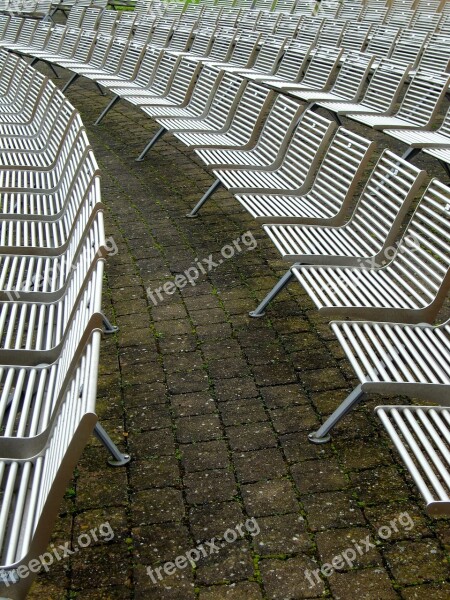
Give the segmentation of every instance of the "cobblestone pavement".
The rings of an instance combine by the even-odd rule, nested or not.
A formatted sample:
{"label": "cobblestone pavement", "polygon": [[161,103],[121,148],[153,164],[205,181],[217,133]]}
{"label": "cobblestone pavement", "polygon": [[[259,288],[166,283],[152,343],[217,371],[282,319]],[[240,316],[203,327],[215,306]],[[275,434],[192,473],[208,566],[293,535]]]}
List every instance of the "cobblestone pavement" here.
{"label": "cobblestone pavement", "polygon": [[[450,580],[446,554],[450,543],[449,520],[427,518],[418,493],[374,418],[372,409],[384,399],[373,396],[336,428],[331,445],[313,446],[305,438],[327,416],[356,384],[354,374],[324,319],[320,317],[299,285],[291,284],[261,320],[247,316],[286,268],[260,228],[226,191],[218,191],[197,220],[183,217],[213,181],[196,156],[169,135],[161,140],[143,163],[133,161],[157,127],[137,110],[120,103],[98,128],[90,125],[107,102],[92,84],[83,81],[70,87],[68,96],[81,113],[103,174],[102,192],[106,210],[107,235],[113,236],[118,252],[108,260],[104,291],[105,311],[120,328],[119,333],[103,340],[97,406],[102,424],[134,459],[125,469],[108,468],[104,449],[93,439],[82,456],[55,527],[53,544],[75,543],[80,534],[108,522],[115,533],[111,542],[98,541],[54,565],[38,578],[29,597],[33,599],[242,600],[319,598],[371,600],[438,600],[450,597]],[[152,303],[145,290],[160,287],[210,255],[216,263],[222,248],[249,230],[258,247],[245,246],[194,282]],[[202,544],[204,549],[194,568],[181,558],[170,576],[156,569]],[[414,161],[446,181],[445,171],[431,159],[419,155]],[[334,558],[339,570],[326,576],[305,575]],[[359,131],[380,141],[380,149],[392,140],[361,127]],[[354,548],[356,560],[339,562],[339,555]],[[212,548],[206,542],[225,535],[229,541]],[[380,538],[382,525],[391,529],[388,539]],[[403,513],[403,525],[389,525]]]}

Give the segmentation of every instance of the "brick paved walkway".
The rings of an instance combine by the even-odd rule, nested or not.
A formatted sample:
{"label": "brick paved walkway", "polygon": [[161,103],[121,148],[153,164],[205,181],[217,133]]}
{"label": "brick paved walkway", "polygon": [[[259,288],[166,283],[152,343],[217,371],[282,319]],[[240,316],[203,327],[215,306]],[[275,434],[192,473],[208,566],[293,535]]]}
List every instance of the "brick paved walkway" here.
{"label": "brick paved walkway", "polygon": [[[106,313],[121,327],[118,335],[103,340],[97,407],[102,423],[133,459],[127,468],[113,470],[105,464],[106,453],[94,440],[85,451],[63,506],[52,543],[76,542],[79,534],[108,521],[116,535],[109,543],[99,541],[51,567],[48,573],[38,577],[30,599],[243,600],[321,598],[372,600],[438,600],[450,597],[449,571],[445,552],[450,543],[448,521],[427,519],[418,494],[373,417],[372,410],[382,399],[374,397],[342,422],[329,445],[315,447],[306,441],[306,434],[337,406],[355,384],[354,375],[325,319],[320,318],[299,286],[292,283],[263,319],[253,320],[246,316],[286,268],[257,225],[225,191],[218,192],[196,221],[183,217],[213,180],[193,154],[167,135],[142,164],[132,161],[157,127],[135,110],[120,104],[98,128],[90,125],[107,102],[90,83],[82,82],[69,89],[68,96],[80,111],[103,173],[102,193],[107,212],[107,234],[113,236],[119,252],[108,260],[104,297]],[[145,289],[156,289],[205,258],[217,262],[222,248],[249,230],[258,244],[252,251],[249,244],[196,281],[153,305]],[[237,540],[200,559],[194,569],[188,566],[154,583],[145,569],[157,567],[241,524]],[[305,576],[305,569],[314,570],[366,538],[375,547],[362,548],[355,563],[319,581]],[[410,516],[389,539],[382,541],[377,531],[404,512]],[[445,172],[430,159],[420,157],[415,160],[445,180]],[[380,134],[375,134],[383,146],[389,141]]]}

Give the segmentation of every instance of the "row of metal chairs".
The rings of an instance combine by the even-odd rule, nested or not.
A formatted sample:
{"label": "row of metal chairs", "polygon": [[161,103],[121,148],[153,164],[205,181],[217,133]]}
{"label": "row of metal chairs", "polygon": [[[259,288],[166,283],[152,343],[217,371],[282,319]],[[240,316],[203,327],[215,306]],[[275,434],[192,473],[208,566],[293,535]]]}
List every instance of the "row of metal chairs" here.
{"label": "row of metal chairs", "polygon": [[[155,23],[160,19],[173,19],[179,27],[191,26],[195,29],[203,29],[207,27],[225,27],[258,31],[265,35],[275,34],[295,36],[300,28],[311,30],[315,35],[322,36],[321,43],[331,43],[325,39],[329,37],[337,44],[342,40],[351,39],[353,33],[357,32],[358,37],[365,36],[363,42],[371,37],[374,32],[378,36],[381,24],[368,21],[360,22],[347,19],[336,19],[332,17],[314,17],[281,13],[269,13],[257,10],[242,11],[221,8],[205,9],[199,5],[189,4],[184,12],[177,13],[173,7],[180,6],[169,3],[155,11],[144,14],[138,12],[107,10],[93,7],[89,8],[76,5],[69,12],[66,25],[72,27],[93,28],[93,14],[105,34],[107,27],[112,27],[123,19],[137,26],[142,19]],[[403,28],[432,33],[440,31],[448,32],[447,14],[437,19],[431,19],[426,16],[422,19],[416,19],[408,25],[391,23],[384,26],[388,34],[392,35],[391,30],[398,32]]]}
{"label": "row of metal chairs", "polygon": [[[227,67],[254,67],[257,77],[267,72],[269,84],[275,67],[286,81],[285,88],[290,82],[297,83],[307,59],[319,48],[324,46],[330,56],[337,52],[337,60],[331,63],[330,80],[342,58],[352,51],[364,52],[369,56],[374,55],[376,60],[371,63],[371,69],[383,58],[390,57],[401,68],[411,65],[413,73],[417,68],[444,72],[448,66],[450,55],[450,38],[438,34],[432,35],[405,30],[397,37],[395,31],[390,38],[385,31],[375,32],[366,47],[365,40],[354,35],[340,42],[341,47],[328,38],[310,37],[307,31],[300,31],[297,38],[288,45],[285,36],[274,35],[264,39],[256,32],[249,32],[239,36],[235,30],[198,30],[190,48],[191,55],[205,60],[230,63]],[[110,29],[101,30],[97,33],[59,26],[53,28],[45,24],[36,25],[33,21],[5,17],[0,23],[0,45],[8,48],[52,61],[62,57],[67,60],[72,58],[79,63],[88,62],[97,45],[96,54],[100,56],[105,46],[98,43],[98,35],[103,41],[112,34]],[[173,20],[161,20],[154,30],[151,23],[141,22],[131,40],[136,43],[168,48],[173,51],[185,51],[191,43],[192,28],[184,27],[173,30]],[[131,32],[132,24],[124,20],[105,51],[116,52],[118,46],[123,47]],[[288,71],[284,74],[285,66],[291,63],[290,48],[298,49],[298,44],[303,44],[304,50],[293,75]],[[126,60],[123,51],[119,60]],[[326,43],[320,44],[321,38]],[[339,46],[344,50],[339,53]],[[270,54],[270,61],[265,57]]]}
{"label": "row of metal chairs", "polygon": [[[409,23],[402,23],[393,21],[388,23],[378,23],[370,21],[356,21],[351,19],[341,18],[337,19],[330,16],[317,16],[291,15],[283,13],[270,13],[258,10],[227,9],[223,8],[205,9],[198,5],[189,4],[186,10],[178,15],[171,4],[167,4],[164,9],[143,14],[127,11],[121,13],[113,10],[87,9],[83,7],[76,6],[69,11],[66,26],[80,26],[86,14],[90,14],[94,11],[100,12],[104,20],[125,18],[132,19],[137,26],[142,18],[157,20],[161,18],[170,18],[176,20],[178,25],[192,25],[196,28],[202,28],[214,26],[236,28],[244,30],[257,30],[267,34],[275,33],[295,35],[300,27],[307,27],[318,30],[324,29],[323,36],[328,29],[330,35],[336,36],[343,33],[345,29],[356,30],[366,31],[369,39],[372,30],[383,25],[388,29],[411,29],[433,33],[439,31],[448,32],[448,14],[441,13],[437,15],[419,14]],[[333,25],[336,30],[333,34]]]}
{"label": "row of metal chairs", "polygon": [[45,551],[60,504],[76,463],[93,430],[113,456],[112,464],[125,464],[130,458],[121,453],[98,423],[95,413],[96,389],[101,335],[105,328],[113,329],[101,312],[101,303],[104,263],[108,250],[104,229],[99,170],[78,113],[54,84],[16,56],[2,51],[0,55],[0,190],[2,198],[0,214],[0,464],[0,596],[23,599],[34,577],[20,577],[17,570]]}
{"label": "row of metal chairs", "polygon": [[[332,327],[358,371],[362,383],[317,431],[309,436],[312,442],[323,443],[329,439],[329,432],[361,399],[364,392],[403,393],[447,403],[449,377],[449,326],[408,325],[404,323],[434,322],[449,290],[448,212],[450,189],[435,179],[428,186],[400,238],[398,232],[424,179],[424,173],[387,149],[381,154],[356,204],[352,206],[353,193],[375,148],[372,142],[308,110],[296,100],[218,66],[190,59],[190,54],[179,55],[153,48],[146,51],[146,66],[153,71],[152,83],[143,89],[138,80],[120,81],[120,72],[109,80],[97,71],[94,77],[118,96],[139,105],[141,109],[190,147],[194,147],[221,184],[225,184],[248,211],[264,224],[263,228],[292,267],[251,316],[261,316],[266,306],[292,278],[298,279],[321,312],[355,318],[380,319],[381,323],[332,322]],[[445,434],[447,411],[434,408],[382,407],[377,409],[425,497],[431,514],[449,511],[448,472],[438,454],[449,446]],[[448,75],[416,73],[398,110],[393,117],[397,122],[407,115],[413,128],[425,114],[430,124],[448,87]],[[399,86],[405,79],[405,73],[393,68]],[[418,360],[421,368],[410,374],[411,360]],[[369,332],[373,329],[380,340],[374,346]],[[389,324],[390,319],[401,321],[401,325]],[[411,338],[411,347],[405,347],[404,340]],[[431,419],[435,425],[422,429]],[[388,61],[380,61],[379,72]],[[196,216],[199,205],[188,216]],[[433,98],[428,106],[423,99]],[[417,434],[415,445],[410,439]]]}
{"label": "row of metal chairs", "polygon": [[[192,60],[193,55],[148,48],[134,78],[125,78],[118,63],[112,73],[97,62],[87,74],[116,94],[115,99],[124,97],[158,120],[163,128],[151,146],[167,129],[192,148],[214,169],[218,182],[225,184],[248,211],[265,224],[264,229],[292,267],[251,316],[260,316],[268,303],[293,278],[299,280],[320,310],[328,314],[382,320],[381,324],[333,323],[332,327],[357,370],[362,383],[310,439],[318,444],[329,440],[329,430],[362,398],[363,392],[375,390],[395,394],[402,391],[445,403],[445,391],[449,389],[448,326],[396,325],[384,322],[394,318],[404,323],[433,322],[448,293],[449,279],[448,222],[449,188],[434,179],[429,185],[400,239],[399,230],[425,174],[387,150],[382,153],[350,215],[346,219],[355,187],[373,150],[373,143],[327,120],[304,108],[299,102],[239,75],[244,65]],[[430,513],[448,510],[448,472],[438,455],[446,449],[445,429],[446,411],[438,409],[380,408],[379,413],[425,497]],[[429,127],[448,86],[448,75],[419,72],[414,76],[401,105],[387,126]],[[330,49],[317,49],[307,70],[319,62],[323,51],[330,62]],[[351,64],[344,62],[334,86],[343,84]],[[394,61],[392,72],[397,75],[397,93],[406,76]],[[410,374],[411,359],[417,360],[422,368]],[[296,89],[295,93],[325,93],[323,86],[313,91]],[[374,330],[378,337],[375,345],[365,332]],[[266,110],[268,114],[259,136],[259,128]],[[399,342],[407,338],[412,340],[410,348]],[[381,69],[388,61],[382,60],[375,70]],[[371,112],[380,112],[375,101]],[[203,201],[190,213],[195,216]],[[361,75],[368,62],[359,65]],[[432,419],[434,427],[422,425]],[[394,247],[394,256],[385,253]],[[298,83],[303,84],[307,71]],[[429,395],[430,385],[436,394]]]}
{"label": "row of metal chairs", "polygon": [[[345,55],[350,50],[365,51],[379,58],[391,57],[405,64],[411,64],[415,68],[422,54],[426,54],[420,68],[427,67],[439,71],[447,58],[445,68],[450,58],[447,36],[414,29],[406,29],[355,23],[337,23],[332,20],[303,19],[300,23],[285,22],[277,24],[275,28],[266,28],[260,23],[253,24],[253,29],[246,29],[243,20],[237,29],[228,23],[228,34],[233,36],[230,42],[241,41],[239,37],[244,37],[241,43],[245,43],[245,36],[260,34],[259,44],[269,37],[292,37],[301,43],[321,46],[342,47]],[[211,36],[217,36],[226,29],[218,29],[220,22],[200,24],[198,30],[193,23],[182,23],[169,19],[162,19],[156,23],[153,18],[145,17],[133,31],[134,21],[133,13],[124,13],[119,20],[115,11],[108,11],[100,18],[99,11],[90,8],[81,19],[74,19],[67,30],[70,31],[76,27],[89,30],[96,29],[100,34],[127,37],[134,31],[132,38],[146,44],[155,28],[166,30],[166,40],[176,33],[176,38],[183,37],[187,43],[199,33],[209,32]],[[15,21],[9,24],[2,22],[2,30],[11,29],[11,35],[20,36],[20,23]],[[25,29],[24,38],[28,35],[29,30]]]}
{"label": "row of metal chairs", "polygon": [[0,11],[5,13],[30,16],[37,18],[46,18],[51,14],[52,8],[52,0],[0,0]]}
{"label": "row of metal chairs", "polygon": [[[407,143],[411,142],[406,154],[411,156],[423,148],[446,164],[448,141],[449,113],[438,131],[429,132],[448,85],[448,75],[426,75],[426,69],[446,69],[448,63],[445,45],[448,39],[433,35],[417,63],[419,67],[396,114],[391,114],[410,68],[407,62],[412,56],[408,52],[412,44],[408,36],[398,42],[389,62],[369,53],[347,52],[334,85],[330,87],[343,53],[343,49],[318,46],[305,71],[304,67],[312,53],[310,47],[273,36],[263,42],[255,60],[259,39],[258,34],[250,34],[236,41],[235,33],[224,30],[217,37],[210,31],[198,32],[190,51],[186,56],[238,74],[326,108],[338,117],[343,114],[374,128],[381,129]],[[121,85],[132,82],[142,94],[133,94],[132,104],[146,105],[146,96],[152,98],[162,94],[171,97],[167,87],[171,81],[177,83],[180,78],[172,78],[175,69],[186,68],[186,64],[179,65],[173,57],[159,63],[157,54],[152,47],[145,49],[134,40],[130,43],[120,35],[115,38],[107,36],[55,27],[42,50],[31,49],[33,44],[11,43],[8,34],[11,28],[5,27],[3,46],[29,52],[35,57],[71,69],[75,73],[64,89],[82,74],[110,89],[120,88],[100,119],[122,96]],[[151,40],[155,46],[168,45],[168,51],[179,56],[183,54],[189,42],[191,30],[184,30],[167,41],[170,25],[154,31]],[[374,64],[378,64],[362,100],[362,91],[369,70]]]}

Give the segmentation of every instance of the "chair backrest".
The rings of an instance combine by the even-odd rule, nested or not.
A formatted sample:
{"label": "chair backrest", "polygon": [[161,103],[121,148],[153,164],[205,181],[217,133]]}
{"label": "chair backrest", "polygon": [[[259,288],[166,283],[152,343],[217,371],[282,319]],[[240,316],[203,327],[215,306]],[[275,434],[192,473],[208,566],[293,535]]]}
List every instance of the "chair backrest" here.
{"label": "chair backrest", "polygon": [[109,36],[101,34],[97,34],[95,41],[95,44],[91,55],[89,61],[89,67],[92,67],[96,69],[101,69],[108,57],[108,53],[110,48],[114,43],[114,39]]}
{"label": "chair backrest", "polygon": [[444,135],[450,139],[450,107],[447,111],[445,116],[438,130],[440,134]]}
{"label": "chair backrest", "polygon": [[14,43],[18,37],[23,24],[25,20],[21,17],[13,16],[10,19],[6,29],[3,36],[3,40],[12,43]]}
{"label": "chair backrest", "polygon": [[170,18],[166,18],[164,19],[160,19],[157,24],[150,37],[150,44],[156,47],[163,48],[167,46],[171,37],[175,23],[175,20]]}
{"label": "chair backrest", "polygon": [[57,55],[60,47],[62,45],[64,38],[66,29],[65,26],[59,25],[55,25],[49,37],[45,46],[45,51],[51,54]]}
{"label": "chair backrest", "polygon": [[341,48],[336,48],[320,46],[317,46],[314,55],[310,61],[303,78],[302,77],[301,83],[314,88],[320,89],[324,88],[328,85],[336,70],[343,51]]}
{"label": "chair backrest", "polygon": [[218,130],[225,126],[225,124],[231,120],[233,109],[239,100],[245,88],[246,82],[239,76],[225,72],[215,92],[208,110],[207,118],[209,123],[213,123]]}
{"label": "chair backrest", "polygon": [[351,50],[359,52],[363,50],[367,42],[373,24],[364,22],[362,23],[349,21],[344,29],[340,43],[340,45],[344,50],[349,51]]}
{"label": "chair backrest", "polygon": [[424,193],[411,219],[404,232],[393,260],[388,264],[386,268],[393,278],[402,282],[402,288],[407,290],[417,304],[430,307],[430,313],[428,322],[432,322],[445,299],[447,295],[450,282],[450,249],[448,241],[450,237],[450,221],[449,217],[450,195],[450,188],[437,180],[433,179]]}
{"label": "chair backrest", "polygon": [[418,61],[422,51],[428,39],[428,33],[414,30],[412,29],[403,29],[400,33],[394,48],[390,56],[390,59],[404,64],[410,64],[414,67]]}
{"label": "chair backrest", "polygon": [[224,71],[207,66],[204,66],[199,75],[188,104],[188,109],[191,114],[202,115],[209,107],[224,74]]}
{"label": "chair backrest", "polygon": [[215,28],[205,28],[197,30],[193,41],[189,50],[192,55],[202,57],[206,57],[209,52],[214,40]]}
{"label": "chair backrest", "polygon": [[323,20],[319,18],[313,17],[304,17],[301,22],[299,27],[297,33],[295,40],[303,44],[310,44],[315,46],[322,26]]}
{"label": "chair backrest", "polygon": [[426,12],[416,11],[413,18],[410,27],[416,31],[425,31],[430,33],[434,33],[437,31],[442,17],[440,13],[436,13],[434,14]]}
{"label": "chair backrest", "polygon": [[329,19],[327,18],[323,20],[323,22],[320,31],[316,40],[316,45],[327,46],[332,46],[330,47],[340,46],[340,43],[342,36],[347,24],[346,20]]}
{"label": "chair backrest", "polygon": [[153,30],[154,18],[147,15],[140,18],[136,26],[133,37],[133,41],[138,42],[145,45],[149,42],[150,37]]}
{"label": "chair backrest", "polygon": [[216,32],[216,36],[213,42],[208,55],[208,59],[213,59],[219,62],[226,62],[231,53],[237,34],[236,29],[229,29],[220,27]]}
{"label": "chair backrest", "polygon": [[120,68],[118,72],[119,75],[126,80],[131,81],[134,77],[140,64],[140,62],[144,52],[144,46],[136,42],[132,41],[129,42],[121,63]]}
{"label": "chair backrest", "polygon": [[109,35],[109,36],[113,35],[117,22],[118,16],[118,12],[114,10],[104,10],[101,15],[100,19],[97,26],[97,30],[99,34],[105,35]]}
{"label": "chair backrest", "polygon": [[86,30],[96,30],[99,20],[101,16],[101,9],[92,7],[91,8],[87,8],[84,14],[81,24],[81,29]]}
{"label": "chair backrest", "polygon": [[69,58],[73,57],[79,42],[81,34],[82,29],[71,28],[66,30],[64,35],[64,39],[59,49],[59,55],[63,57]]}
{"label": "chair backrest", "polygon": [[375,143],[343,127],[339,127],[326,151],[324,158],[320,166],[308,196],[321,206],[330,218],[338,217],[341,221],[346,214],[353,197],[355,190],[376,147]]}
{"label": "chair backrest", "polygon": [[213,28],[217,27],[220,14],[221,14],[221,8],[211,7],[206,7],[203,11],[199,19],[198,27],[199,29],[206,28]]}
{"label": "chair backrest", "polygon": [[246,32],[241,34],[239,38],[236,42],[230,56],[227,61],[231,64],[237,66],[248,67],[251,63],[255,55],[257,47],[261,34],[257,32]]}
{"label": "chair backrest", "polygon": [[127,51],[128,47],[128,43],[126,38],[119,37],[115,37],[110,45],[101,70],[111,74],[116,73],[119,71],[122,61]]}
{"label": "chair backrest", "polygon": [[223,7],[217,20],[218,27],[233,28],[237,26],[239,18],[241,13],[241,9],[237,8],[228,8],[228,5]]}
{"label": "chair backrest", "polygon": [[418,64],[418,70],[424,71],[441,72],[445,72],[448,70],[450,59],[450,35],[435,34],[430,37]]}
{"label": "chair backrest", "polygon": [[52,29],[52,25],[48,22],[40,21],[36,28],[30,44],[30,48],[37,50],[41,50],[44,48]]}
{"label": "chair backrest", "polygon": [[283,35],[292,37],[296,36],[299,28],[302,17],[300,17],[288,14],[280,13],[280,17],[277,23],[275,31],[276,35]]}
{"label": "chair backrest", "polygon": [[410,9],[398,9],[392,8],[388,13],[386,17],[385,23],[390,26],[401,28],[409,28],[414,15],[414,11]]}
{"label": "chair backrest", "polygon": [[384,22],[388,11],[387,7],[380,7],[376,5],[374,6],[368,5],[363,7],[362,11],[359,17],[359,20],[369,22],[382,24]]}
{"label": "chair backrest", "polygon": [[255,28],[256,31],[260,32],[266,36],[274,33],[276,29],[280,16],[279,14],[267,12],[262,12],[259,17]]}
{"label": "chair backrest", "polygon": [[144,88],[148,86],[152,81],[159,61],[162,56],[162,50],[148,46],[147,46],[136,76],[133,82],[137,85]]}
{"label": "chair backrest", "polygon": [[361,103],[363,106],[379,112],[385,112],[392,109],[400,94],[407,79],[410,70],[410,66],[402,66],[400,69],[397,63],[385,58],[381,59],[369,83]]}
{"label": "chair backrest", "polygon": [[274,72],[282,56],[287,39],[279,36],[270,36],[265,39],[261,45],[254,63],[252,69],[259,72],[270,74]]}
{"label": "chair backrest", "polygon": [[373,27],[371,33],[371,38],[367,46],[366,51],[367,52],[381,58],[390,56],[394,47],[399,32],[397,28],[379,25]]}
{"label": "chair backrest", "polygon": [[10,16],[5,14],[0,14],[0,39],[3,39],[3,37],[6,31],[10,18]]}
{"label": "chair backrest", "polygon": [[419,71],[414,76],[407,90],[397,113],[397,116],[420,127],[429,125],[437,113],[447,91],[450,80],[450,75],[440,74]]}
{"label": "chair backrest", "polygon": [[337,15],[337,17],[341,19],[345,19],[349,21],[356,21],[360,18],[362,11],[363,5],[359,2],[346,1],[341,3],[341,7]]}
{"label": "chair backrest", "polygon": [[254,82],[248,82],[240,98],[229,129],[228,133],[244,140],[249,140],[256,126],[260,119],[269,99],[274,95],[267,87]]}
{"label": "chair backrest", "polygon": [[307,109],[302,115],[287,149],[286,153],[278,170],[279,173],[287,177],[291,183],[292,188],[296,187],[297,189],[309,184],[313,178],[314,172],[319,163],[325,149],[328,145],[331,137],[336,128],[336,124]]}
{"label": "chair backrest", "polygon": [[371,258],[376,261],[383,256],[384,251],[394,243],[401,225],[426,176],[426,172],[418,169],[386,148],[381,155],[369,177],[350,219],[344,227]]}
{"label": "chair backrest", "polygon": [[66,22],[66,26],[71,27],[81,27],[82,22],[84,14],[86,9],[80,6],[73,6],[70,10],[68,14]]}
{"label": "chair backrest", "polygon": [[311,51],[311,45],[307,44],[304,44],[294,41],[287,47],[276,71],[276,76],[281,78],[287,81],[296,83],[301,79],[303,72],[305,66]]}
{"label": "chair backrest", "polygon": [[77,44],[75,50],[73,54],[73,60],[83,64],[88,62],[95,48],[96,44],[97,32],[90,30],[82,30]]}
{"label": "chair backrest", "polygon": [[366,53],[356,52],[351,52],[345,57],[331,90],[335,94],[342,98],[350,100],[357,101],[361,94],[373,62],[374,57]]}
{"label": "chair backrest", "polygon": [[297,0],[297,1],[293,9],[292,14],[309,16],[313,15],[316,7],[316,0]]}
{"label": "chair backrest", "polygon": [[[150,79],[152,92],[154,92],[159,95],[164,95],[167,91],[180,59],[168,52],[163,51],[162,55],[156,59],[156,65]],[[139,76],[143,74],[140,69]],[[135,82],[138,82],[138,78],[136,78]]]}
{"label": "chair backrest", "polygon": [[39,21],[32,19],[26,19],[21,28],[18,36],[16,40],[16,44],[29,45],[32,39]]}
{"label": "chair backrest", "polygon": [[322,0],[319,6],[317,13],[318,17],[323,17],[333,19],[337,18],[337,15],[341,5],[341,3],[335,0],[329,1]]}
{"label": "chair backrest", "polygon": [[416,3],[415,7],[416,11],[422,11],[433,14],[433,13],[437,13],[437,12],[439,8],[442,4],[441,0],[420,0]]}
{"label": "chair backrest", "polygon": [[193,26],[188,27],[184,26],[179,26],[174,29],[168,47],[170,50],[183,52],[186,51],[190,44],[193,32]]}
{"label": "chair backrest", "polygon": [[9,88],[14,78],[17,81],[23,71],[27,70],[27,66],[23,64],[23,61],[20,61],[18,56],[12,53],[7,53],[2,50],[0,55],[2,59],[0,69],[0,92],[4,95]]}
{"label": "chair backrest", "polygon": [[136,0],[134,11],[136,13],[139,20],[148,14],[150,8],[151,0]]}
{"label": "chair backrest", "polygon": [[235,26],[240,30],[251,30],[255,29],[259,18],[261,13],[259,10],[254,10],[248,9],[250,10],[242,10],[239,17],[239,21]]}
{"label": "chair backrest", "polygon": [[118,19],[114,33],[114,37],[123,37],[128,38],[131,36],[136,19],[136,13],[129,11],[123,11],[120,16],[119,21]]}
{"label": "chair backrest", "polygon": [[287,14],[291,14],[296,3],[296,0],[276,0],[274,11],[275,9],[275,11]]}
{"label": "chair backrest", "polygon": [[256,0],[252,3],[254,7],[264,11],[271,11],[273,6],[274,2],[273,0]]}
{"label": "chair backrest", "polygon": [[183,58],[181,60],[175,68],[175,71],[170,83],[170,89],[167,98],[178,105],[184,102],[188,93],[196,79],[202,67],[201,63]]}

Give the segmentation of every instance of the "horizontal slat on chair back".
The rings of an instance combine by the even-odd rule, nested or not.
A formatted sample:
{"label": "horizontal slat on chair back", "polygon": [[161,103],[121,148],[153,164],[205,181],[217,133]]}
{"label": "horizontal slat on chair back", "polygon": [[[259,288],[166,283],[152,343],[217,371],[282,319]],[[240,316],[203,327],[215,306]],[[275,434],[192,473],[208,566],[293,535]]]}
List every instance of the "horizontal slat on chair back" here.
{"label": "horizontal slat on chair back", "polygon": [[394,100],[396,100],[401,91],[404,82],[406,78],[406,67],[403,73],[396,63],[387,59],[382,59],[375,71],[370,81],[367,89],[362,100],[362,104],[366,107],[382,112],[388,110]]}
{"label": "horizontal slat on chair back", "polygon": [[[450,188],[434,179],[429,185],[406,230],[399,245],[397,254],[388,268],[389,273],[402,283],[402,288],[408,291],[419,305],[426,305],[433,300],[445,281],[447,288],[449,283],[448,279],[450,259],[450,221],[449,217],[450,197]],[[441,303],[445,298],[447,290],[445,288],[439,299]]]}
{"label": "horizontal slat on chair back", "polygon": [[401,118],[420,126],[426,125],[432,118],[437,111],[440,103],[443,99],[448,88],[450,76],[418,72],[412,80],[406,92],[397,115]]}
{"label": "horizontal slat on chair back", "polygon": [[317,201],[323,206],[329,217],[333,217],[340,212],[345,201],[349,199],[349,192],[353,189],[352,184],[357,174],[360,174],[373,150],[373,143],[369,140],[354,133],[354,132],[340,126],[327,150],[308,196]]}

